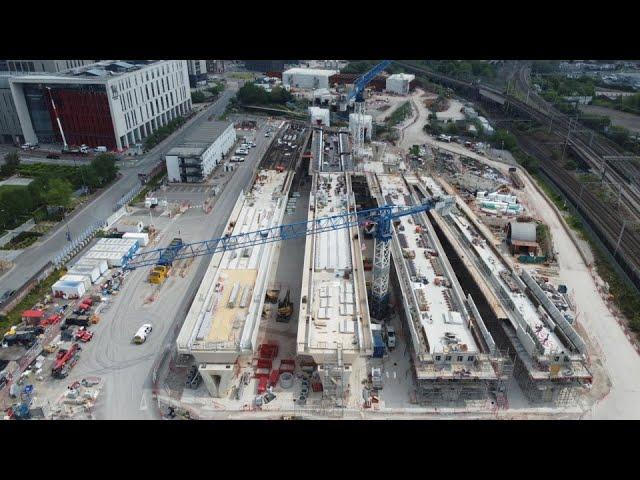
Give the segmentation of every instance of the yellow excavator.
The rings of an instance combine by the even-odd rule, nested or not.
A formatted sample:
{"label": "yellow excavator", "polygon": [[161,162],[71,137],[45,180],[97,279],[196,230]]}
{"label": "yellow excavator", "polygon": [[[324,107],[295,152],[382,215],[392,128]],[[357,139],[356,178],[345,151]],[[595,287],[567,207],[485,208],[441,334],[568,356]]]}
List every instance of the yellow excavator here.
{"label": "yellow excavator", "polygon": [[290,290],[288,290],[283,300],[278,302],[278,316],[277,320],[287,322],[291,316],[293,312],[293,304],[290,299]]}

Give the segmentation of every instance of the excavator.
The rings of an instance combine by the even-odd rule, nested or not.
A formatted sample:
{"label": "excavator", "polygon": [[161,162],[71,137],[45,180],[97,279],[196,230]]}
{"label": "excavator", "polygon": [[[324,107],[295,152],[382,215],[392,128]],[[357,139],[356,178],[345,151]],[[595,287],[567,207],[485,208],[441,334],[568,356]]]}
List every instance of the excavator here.
{"label": "excavator", "polygon": [[290,288],[286,294],[283,300],[278,302],[278,314],[277,321],[284,322],[288,322],[293,312],[293,304],[290,299]]}

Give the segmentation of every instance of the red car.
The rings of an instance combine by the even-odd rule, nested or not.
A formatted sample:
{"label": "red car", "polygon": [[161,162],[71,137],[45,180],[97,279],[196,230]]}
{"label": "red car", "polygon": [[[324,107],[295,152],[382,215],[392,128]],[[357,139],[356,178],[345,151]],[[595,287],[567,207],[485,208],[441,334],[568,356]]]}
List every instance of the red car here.
{"label": "red car", "polygon": [[93,336],[93,332],[89,331],[85,327],[81,327],[76,331],[75,335],[75,339],[85,343],[90,341],[91,340]]}

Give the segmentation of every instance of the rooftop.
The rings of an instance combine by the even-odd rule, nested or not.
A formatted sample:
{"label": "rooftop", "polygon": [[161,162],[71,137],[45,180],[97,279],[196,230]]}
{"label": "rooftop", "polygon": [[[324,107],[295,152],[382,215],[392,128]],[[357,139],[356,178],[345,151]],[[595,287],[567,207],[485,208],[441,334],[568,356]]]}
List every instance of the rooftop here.
{"label": "rooftop", "polygon": [[217,121],[212,121],[210,122],[206,122],[200,125],[199,128],[192,130],[185,138],[183,145],[194,143],[212,144],[228,127],[233,125],[233,122]]}
{"label": "rooftop", "polygon": [[224,132],[228,128],[233,125],[231,122],[215,121],[204,123],[198,128],[187,135],[181,144],[170,149],[167,155],[173,155],[183,157],[198,157],[218,139]]}
{"label": "rooftop", "polygon": [[[243,340],[247,326],[251,325],[255,326],[260,319],[268,269],[273,242],[237,250],[230,250],[213,256],[185,320],[186,336],[190,338],[188,348],[198,350],[238,351],[243,344]],[[273,170],[261,170],[250,193],[240,197],[230,217],[228,233],[236,235],[271,227],[280,224],[285,203],[280,194],[287,178],[287,172],[279,173]]]}
{"label": "rooftop", "polygon": [[[314,272],[312,279],[312,297],[309,307],[313,326],[309,338],[310,345],[317,345],[325,342],[329,344],[341,343],[345,347],[351,346],[355,341],[355,316],[356,316],[353,278],[344,279],[344,272],[352,270],[352,263],[349,234],[347,229],[324,232],[316,236],[313,252]],[[347,200],[344,174],[336,174],[318,175],[315,211],[316,218],[346,213]]]}
{"label": "rooftop", "polygon": [[[395,232],[405,253],[404,266],[409,272],[410,282],[420,310],[420,321],[427,339],[430,354],[449,353],[458,351],[467,353],[480,352],[480,348],[476,343],[468,326],[453,298],[450,288],[444,285],[451,282],[441,265],[438,253],[429,233],[417,225],[429,221],[424,214],[418,216],[408,216],[400,217],[400,223],[395,225]],[[383,196],[388,203],[404,206],[409,206],[414,203],[401,175],[377,175]]]}
{"label": "rooftop", "polygon": [[120,76],[135,71],[139,70],[149,65],[158,64],[165,60],[104,60],[95,63],[62,71],[58,73],[35,73],[25,74],[21,73],[13,76],[16,81],[31,83],[77,80],[81,83],[93,83],[97,80],[101,81]]}
{"label": "rooftop", "polygon": [[297,75],[307,75],[326,76],[330,76],[339,73],[339,70],[319,69],[296,68],[292,68],[287,70],[282,74]]}
{"label": "rooftop", "polygon": [[491,272],[499,284],[508,295],[523,319],[529,325],[544,348],[544,354],[548,354],[562,351],[566,349],[559,338],[546,324],[542,319],[536,307],[524,292],[519,289],[517,281],[513,279],[511,273],[491,249],[487,246],[486,242],[462,215],[452,214],[451,218],[466,238],[471,242],[476,253]]}

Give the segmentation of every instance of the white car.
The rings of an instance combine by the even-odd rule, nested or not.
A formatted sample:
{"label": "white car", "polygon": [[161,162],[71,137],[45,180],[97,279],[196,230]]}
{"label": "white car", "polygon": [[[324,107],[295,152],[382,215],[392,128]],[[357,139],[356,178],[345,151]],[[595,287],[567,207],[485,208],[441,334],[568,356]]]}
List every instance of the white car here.
{"label": "white car", "polygon": [[136,333],[133,338],[133,342],[136,344],[141,344],[145,342],[148,335],[151,333],[152,329],[152,324],[145,324],[140,327],[140,328]]}
{"label": "white car", "polygon": [[395,348],[396,344],[396,338],[395,331],[394,327],[388,326],[387,329],[387,344],[389,349],[391,349]]}

